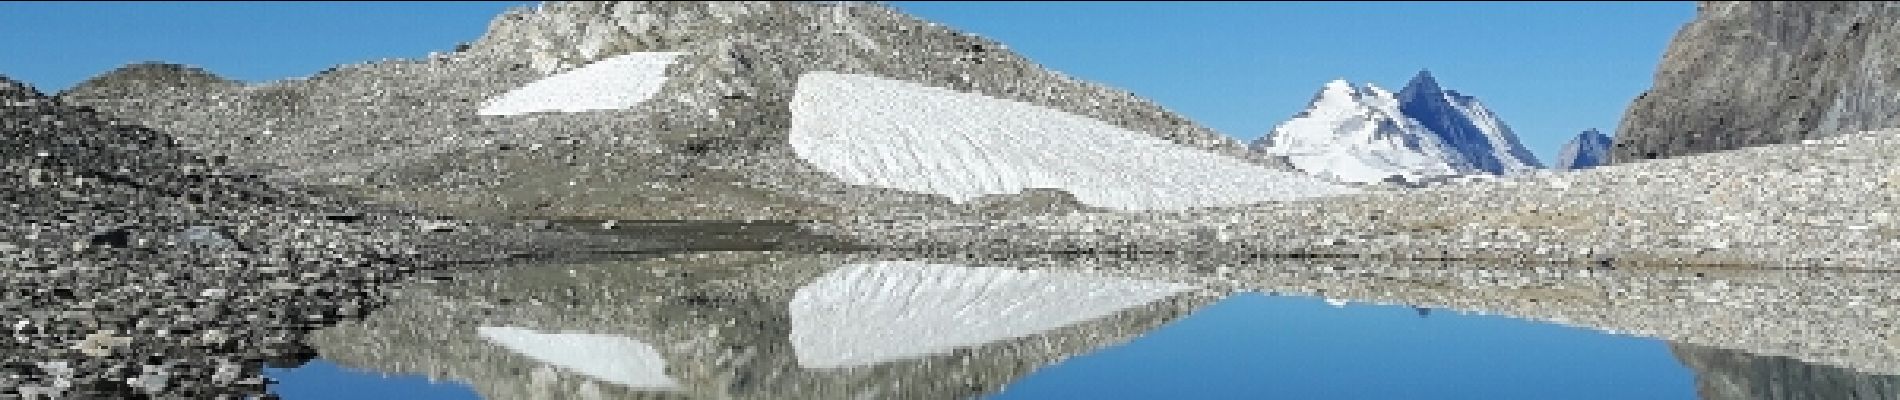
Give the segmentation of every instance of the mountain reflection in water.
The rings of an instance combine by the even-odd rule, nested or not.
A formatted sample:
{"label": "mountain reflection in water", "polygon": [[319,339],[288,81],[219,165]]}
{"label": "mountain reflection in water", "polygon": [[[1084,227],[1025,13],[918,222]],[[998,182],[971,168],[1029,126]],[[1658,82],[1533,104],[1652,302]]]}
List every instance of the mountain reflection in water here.
{"label": "mountain reflection in water", "polygon": [[689,398],[1044,398],[1061,395],[1128,398],[1337,397],[1343,398],[1531,396],[1541,398],[1900,398],[1892,326],[1896,304],[1893,277],[1865,273],[1698,269],[1604,270],[1573,266],[1513,266],[1411,261],[1064,257],[985,259],[725,251],[596,264],[526,266],[477,273],[397,291],[389,307],[310,336],[325,364],[459,382],[488,399]]}

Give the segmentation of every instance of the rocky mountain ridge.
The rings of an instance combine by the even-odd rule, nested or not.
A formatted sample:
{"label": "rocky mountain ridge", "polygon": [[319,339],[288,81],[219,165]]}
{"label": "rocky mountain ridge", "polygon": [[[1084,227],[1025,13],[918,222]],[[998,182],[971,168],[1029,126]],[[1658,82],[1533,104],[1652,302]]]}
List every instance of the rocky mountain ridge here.
{"label": "rocky mountain ridge", "polygon": [[[868,212],[963,215],[1041,207],[1053,200],[1030,192],[992,191],[981,212],[926,191],[840,181],[838,171],[821,169],[790,145],[794,99],[806,73],[819,71],[874,77],[983,96],[997,102],[1086,118],[1131,135],[1156,138],[1218,160],[1232,159],[1261,171],[1285,170],[1276,159],[1248,153],[1242,145],[1132,94],[1047,71],[999,44],[872,4],[645,2],[555,2],[498,16],[485,34],[462,51],[428,58],[341,66],[306,79],[247,86],[197,85],[191,90],[126,90],[119,87],[147,79],[122,69],[63,92],[62,98],[165,131],[203,133],[178,135],[187,144],[290,180],[339,186],[379,199],[455,215],[513,218],[800,220]],[[678,55],[658,73],[657,91],[625,109],[490,116],[477,112],[500,95],[568,73],[580,73],[603,59],[661,53]]]}

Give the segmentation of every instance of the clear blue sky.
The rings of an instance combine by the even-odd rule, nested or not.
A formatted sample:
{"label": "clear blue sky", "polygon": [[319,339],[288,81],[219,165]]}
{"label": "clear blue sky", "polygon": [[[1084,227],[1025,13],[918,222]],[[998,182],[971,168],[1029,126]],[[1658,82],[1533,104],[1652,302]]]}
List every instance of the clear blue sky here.
{"label": "clear blue sky", "polygon": [[[1546,162],[1569,136],[1589,127],[1612,131],[1625,106],[1648,85],[1661,54],[1674,32],[1694,15],[1692,2],[1572,2],[1538,3],[1464,2],[1293,3],[983,2],[893,2],[904,11],[1003,42],[1049,68],[1136,92],[1221,132],[1244,139],[1254,139],[1300,110],[1324,81],[1339,78],[1397,88],[1420,68],[1429,68],[1447,87],[1478,97],[1499,113]],[[305,76],[337,64],[420,56],[477,38],[492,17],[508,7],[532,2],[390,3],[0,3],[0,73],[54,91],[128,62],[157,60],[202,66],[228,77],[253,81]]]}

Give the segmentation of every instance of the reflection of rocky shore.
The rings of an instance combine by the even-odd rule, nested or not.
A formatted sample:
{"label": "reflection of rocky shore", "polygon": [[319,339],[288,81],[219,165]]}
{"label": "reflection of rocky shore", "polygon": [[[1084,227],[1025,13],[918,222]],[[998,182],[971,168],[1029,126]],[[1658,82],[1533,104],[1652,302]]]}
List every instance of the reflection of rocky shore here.
{"label": "reflection of rocky shore", "polygon": [[1891,328],[1900,321],[1900,276],[1881,273],[1697,268],[1616,269],[1584,268],[1573,265],[1490,265],[1461,262],[1402,261],[1339,259],[1198,259],[1156,257],[1120,259],[1079,258],[1009,261],[1000,264],[1093,270],[1097,273],[1195,284],[1211,288],[1316,296],[1341,300],[1414,305],[1503,315],[1657,338],[1690,345],[1732,349],[1763,356],[1786,356],[1803,362],[1843,367],[1863,373],[1900,375],[1900,333]]}
{"label": "reflection of rocky shore", "polygon": [[[992,391],[1047,364],[1132,338],[1213,300],[1207,296],[1179,292],[1187,286],[1087,274],[921,263],[851,264],[847,256],[813,256],[778,253],[717,253],[613,264],[533,267],[494,272],[406,292],[388,308],[360,322],[348,322],[313,335],[313,343],[324,357],[344,365],[390,372],[410,372],[466,382],[491,399],[669,397],[764,398],[961,398]],[[569,357],[551,339],[534,344],[533,335],[594,335],[586,341],[618,341],[614,348],[649,346],[660,355],[658,362],[623,362],[618,370]],[[1060,302],[1038,297],[1024,288],[1033,288],[1080,301]],[[602,349],[599,358],[639,359],[638,351],[611,354]],[[516,336],[495,340],[496,333]]]}
{"label": "reflection of rocky shore", "polygon": [[1672,345],[1672,350],[1683,363],[1696,372],[1700,397],[1705,400],[1883,399],[1900,398],[1900,376],[1885,375],[1872,376],[1841,368],[1808,364],[1782,357],[1760,357],[1737,351],[1691,345]]}
{"label": "reflection of rocky shore", "polygon": [[[964,397],[991,392],[1049,363],[1129,339],[1185,314],[1226,292],[1247,291],[1317,296],[1340,301],[1404,304],[1511,316],[1670,340],[1685,364],[1696,371],[1708,398],[1880,398],[1891,396],[1900,368],[1900,343],[1887,328],[1900,316],[1900,280],[1879,274],[1718,269],[1592,269],[1437,262],[1363,262],[1339,259],[1054,258],[1006,260],[954,257],[863,263],[878,256],[820,256],[779,253],[722,253],[603,265],[534,267],[490,273],[406,292],[383,312],[312,335],[320,354],[343,365],[392,372],[416,373],[467,382],[489,398],[696,397],[735,398],[927,398]],[[650,346],[658,356],[645,363],[634,352],[601,350],[595,356],[649,369],[610,375],[592,361],[561,358],[563,350],[483,337],[498,328],[525,335],[587,335],[603,349]],[[1077,303],[1105,305],[1105,318],[1069,305],[999,306],[982,303],[1023,297],[1021,304],[1060,303],[1008,294],[1010,282],[1044,287],[1062,297],[1101,296]],[[1113,304],[1116,297],[1135,305],[1162,287],[1199,287],[1205,290],[1133,307]],[[885,298],[935,284],[951,293]],[[862,326],[905,335],[890,338],[867,335]],[[967,315],[968,323],[946,324],[944,316]],[[824,301],[815,291],[859,301]],[[852,285],[878,290],[837,290]],[[1063,295],[1064,287],[1088,289]]]}

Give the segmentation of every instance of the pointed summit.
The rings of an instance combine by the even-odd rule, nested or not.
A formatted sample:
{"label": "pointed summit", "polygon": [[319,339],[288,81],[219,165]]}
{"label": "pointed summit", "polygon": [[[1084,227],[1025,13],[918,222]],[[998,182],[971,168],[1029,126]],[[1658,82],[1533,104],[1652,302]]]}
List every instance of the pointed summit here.
{"label": "pointed summit", "polygon": [[1421,69],[1406,85],[1401,91],[1400,96],[1403,99],[1410,99],[1416,96],[1433,95],[1440,93],[1443,91],[1438,82],[1428,69]]}
{"label": "pointed summit", "polygon": [[1593,128],[1584,131],[1579,134],[1561,148],[1559,152],[1556,168],[1563,170],[1574,170],[1591,168],[1607,164],[1612,139]]}

